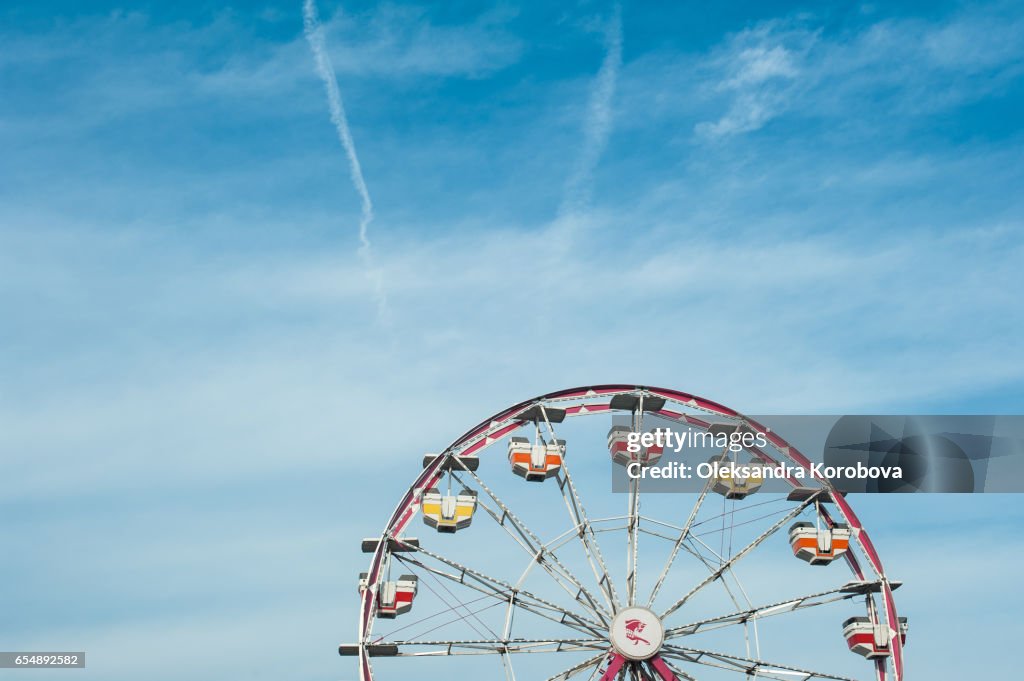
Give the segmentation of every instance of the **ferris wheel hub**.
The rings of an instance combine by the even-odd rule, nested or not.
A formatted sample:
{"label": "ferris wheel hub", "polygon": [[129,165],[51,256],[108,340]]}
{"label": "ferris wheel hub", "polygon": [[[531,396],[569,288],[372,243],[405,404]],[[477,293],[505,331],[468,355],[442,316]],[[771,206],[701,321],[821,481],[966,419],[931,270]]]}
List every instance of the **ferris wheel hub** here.
{"label": "ferris wheel hub", "polygon": [[664,626],[656,614],[648,608],[637,606],[632,606],[620,610],[613,619],[610,630],[610,640],[614,650],[627,659],[636,661],[649,659],[658,653],[664,640]]}

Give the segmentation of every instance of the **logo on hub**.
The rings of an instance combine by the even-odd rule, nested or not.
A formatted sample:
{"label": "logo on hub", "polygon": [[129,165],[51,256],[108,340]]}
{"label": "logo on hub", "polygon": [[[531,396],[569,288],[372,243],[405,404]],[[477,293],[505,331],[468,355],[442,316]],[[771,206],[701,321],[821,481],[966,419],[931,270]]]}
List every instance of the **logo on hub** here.
{"label": "logo on hub", "polygon": [[624,624],[626,633],[627,640],[632,641],[634,645],[642,643],[648,645],[651,643],[646,639],[639,635],[646,627],[647,625],[639,619],[627,619]]}

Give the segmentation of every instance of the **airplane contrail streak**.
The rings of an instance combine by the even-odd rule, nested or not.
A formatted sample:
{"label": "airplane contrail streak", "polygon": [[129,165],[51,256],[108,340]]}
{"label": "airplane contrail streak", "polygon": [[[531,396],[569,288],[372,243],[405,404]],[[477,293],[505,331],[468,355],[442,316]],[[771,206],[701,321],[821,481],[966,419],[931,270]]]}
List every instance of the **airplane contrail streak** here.
{"label": "airplane contrail streak", "polygon": [[592,191],[591,184],[593,173],[608,141],[612,125],[612,102],[622,61],[622,42],[621,9],[617,4],[605,33],[605,46],[606,52],[590,95],[584,127],[584,139],[582,148],[573,172],[568,179],[559,214],[564,214],[577,212],[586,208],[590,201]]}
{"label": "airplane contrail streak", "polygon": [[364,177],[347,118],[334,69],[327,52],[323,30],[314,0],[305,0],[303,10],[304,32],[314,57],[317,73],[323,82],[328,102],[331,120],[335,127],[340,142],[348,160],[351,180],[360,198],[361,210],[359,225],[359,255],[373,284],[379,317],[385,320],[388,315],[388,305],[381,272],[374,267],[368,228],[374,217],[373,204]]}

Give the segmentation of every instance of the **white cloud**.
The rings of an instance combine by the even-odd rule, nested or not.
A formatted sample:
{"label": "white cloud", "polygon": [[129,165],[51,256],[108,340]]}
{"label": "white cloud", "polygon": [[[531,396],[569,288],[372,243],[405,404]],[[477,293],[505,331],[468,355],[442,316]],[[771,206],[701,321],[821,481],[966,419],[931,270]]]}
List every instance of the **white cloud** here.
{"label": "white cloud", "polygon": [[[482,78],[517,62],[524,49],[522,41],[504,28],[513,15],[505,11],[494,10],[482,14],[463,24],[434,24],[423,7],[386,5],[377,5],[370,13],[350,14],[339,11],[322,23],[329,57],[335,71],[343,76],[399,79],[422,78]],[[221,68],[201,76],[199,82],[204,89],[218,92],[259,93],[291,91],[308,71],[306,49],[299,38],[280,44],[257,44],[256,49],[235,55]]]}
{"label": "white cloud", "polygon": [[830,35],[815,27],[814,19],[806,16],[790,21],[770,20],[728,37],[707,57],[690,66],[703,75],[708,100],[727,110],[715,119],[698,122],[695,129],[698,136],[714,140],[758,130],[777,117],[790,113],[801,117],[848,116],[857,111],[872,116],[872,107],[888,114],[910,115],[934,112],[984,96],[1024,71],[1024,22],[1017,18],[1004,19],[987,7],[965,9],[959,14],[933,21],[916,19],[882,20],[856,30]]}
{"label": "white cloud", "polygon": [[804,75],[807,55],[813,48],[818,38],[816,32],[782,26],[777,22],[771,22],[753,29],[749,29],[733,36],[715,52],[706,66],[718,81],[712,88],[731,97],[731,103],[727,112],[715,122],[702,122],[695,127],[698,135],[713,138],[723,137],[757,130],[773,118],[785,112]]}
{"label": "white cloud", "polygon": [[[86,484],[91,488],[170,484],[197,474],[210,479],[255,474],[302,465],[319,466],[336,459],[340,442],[347,452],[371,450],[384,459],[443,444],[506,403],[567,385],[620,380],[680,387],[750,412],[863,411],[981,391],[1024,378],[1024,365],[1014,360],[1017,336],[994,331],[1024,324],[1006,282],[1012,280],[1024,248],[1014,227],[967,230],[954,236],[896,235],[869,240],[836,236],[735,241],[678,237],[657,243],[582,254],[579,241],[570,241],[557,259],[542,257],[557,226],[531,234],[494,229],[481,234],[388,244],[384,267],[398,319],[391,342],[353,320],[365,319],[354,262],[283,254],[260,262],[236,260],[196,271],[154,307],[149,293],[174,273],[176,259],[147,274],[155,285],[122,289],[109,303],[132,312],[130,328],[108,330],[103,345],[72,347],[45,366],[18,366],[0,406],[7,497],[62,495]],[[33,385],[33,399],[21,400],[20,384]],[[629,353],[633,337],[651,351]],[[984,269],[963,266],[966,259],[985,261]],[[62,334],[58,318],[42,322]],[[621,223],[620,215],[596,226]],[[207,346],[211,327],[219,339]]]}

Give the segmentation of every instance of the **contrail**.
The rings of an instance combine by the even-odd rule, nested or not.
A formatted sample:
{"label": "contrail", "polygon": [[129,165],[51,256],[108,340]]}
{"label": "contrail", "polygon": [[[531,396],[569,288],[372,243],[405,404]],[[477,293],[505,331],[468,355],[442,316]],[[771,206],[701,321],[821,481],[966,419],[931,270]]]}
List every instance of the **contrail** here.
{"label": "contrail", "polygon": [[621,8],[617,3],[605,33],[605,55],[595,81],[588,103],[583,145],[575,167],[567,182],[559,214],[563,215],[580,211],[589,205],[592,191],[591,181],[594,170],[607,144],[612,124],[612,102],[622,61],[622,41]]}
{"label": "contrail", "polygon": [[324,84],[329,106],[331,120],[336,129],[338,137],[348,159],[351,179],[360,198],[361,210],[359,225],[359,235],[360,245],[358,253],[374,286],[374,293],[380,318],[386,320],[389,314],[387,299],[380,270],[374,267],[369,234],[369,226],[374,217],[373,204],[362,171],[338,86],[335,72],[326,49],[324,35],[314,0],[305,0],[303,10],[304,32],[314,57],[318,74]]}

